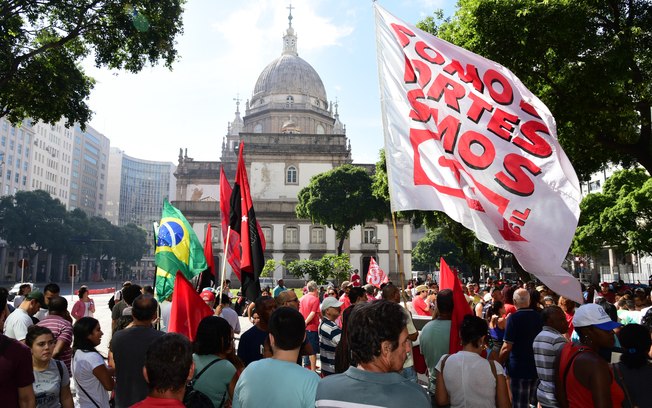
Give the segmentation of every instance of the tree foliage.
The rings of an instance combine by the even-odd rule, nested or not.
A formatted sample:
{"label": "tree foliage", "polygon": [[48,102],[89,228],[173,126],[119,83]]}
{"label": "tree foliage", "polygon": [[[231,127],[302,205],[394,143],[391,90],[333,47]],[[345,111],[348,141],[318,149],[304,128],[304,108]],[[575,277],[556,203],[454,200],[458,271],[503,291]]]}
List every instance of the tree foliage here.
{"label": "tree foliage", "polygon": [[647,254],[652,254],[652,191],[652,180],[646,172],[640,168],[617,171],[605,182],[602,193],[589,194],[580,202],[581,215],[572,246],[572,251],[577,254],[596,254],[605,246],[617,247],[627,253],[641,252]]}
{"label": "tree foliage", "polygon": [[175,37],[183,31],[181,17],[183,0],[46,0],[42,1],[24,0],[5,0],[0,3],[0,117],[5,116],[15,124],[27,118],[53,123],[63,116],[67,118],[69,126],[78,121],[83,127],[91,118],[91,110],[86,101],[94,84],[94,80],[86,75],[80,65],[80,61],[91,54],[97,66],[126,70],[134,73],[138,72],[147,64],[155,65],[161,60],[169,68],[178,56],[175,47]]}
{"label": "tree foliage", "polygon": [[437,33],[439,37],[506,66],[516,74],[530,90],[548,106],[556,119],[560,143],[571,160],[580,178],[585,179],[609,162],[628,164],[636,161],[652,172],[652,129],[651,125],[652,85],[652,3],[647,0],[626,0],[602,1],[580,0],[459,0],[457,13],[449,20],[436,24],[436,17],[423,20],[421,27]]}
{"label": "tree foliage", "polygon": [[330,280],[339,283],[345,280],[350,276],[352,269],[349,256],[348,254],[335,255],[333,254],[328,254],[317,260],[308,259],[289,261],[291,262],[282,261],[268,260],[265,265],[264,272],[268,274],[272,273],[276,268],[281,267],[286,268],[289,274],[297,278],[303,279],[307,278],[314,281],[319,284],[324,284]]}
{"label": "tree foliage", "polygon": [[0,238],[6,240],[9,246],[27,251],[30,260],[44,250],[58,255],[66,255],[70,261],[79,262],[82,256],[103,260],[114,260],[119,263],[132,264],[141,259],[148,249],[146,232],[134,224],[119,227],[111,224],[106,219],[99,217],[88,217],[86,213],[80,209],[66,211],[65,207],[58,199],[54,199],[46,192],[42,190],[30,191],[19,191],[13,196],[3,196],[0,200]]}
{"label": "tree foliage", "polygon": [[428,231],[424,237],[419,241],[412,251],[412,270],[429,271],[439,268],[440,258],[443,257],[449,265],[460,265],[464,262],[461,257],[461,253],[458,247],[454,245],[451,241],[447,239],[442,228],[440,227]]}
{"label": "tree foliage", "polygon": [[372,192],[372,178],[363,168],[347,164],[312,177],[309,185],[305,187],[299,192],[296,213],[298,217],[311,219],[313,223],[325,225],[335,230],[338,241],[338,255],[342,254],[343,244],[351,229],[368,221],[375,219],[382,220],[388,211],[387,202],[374,196]]}

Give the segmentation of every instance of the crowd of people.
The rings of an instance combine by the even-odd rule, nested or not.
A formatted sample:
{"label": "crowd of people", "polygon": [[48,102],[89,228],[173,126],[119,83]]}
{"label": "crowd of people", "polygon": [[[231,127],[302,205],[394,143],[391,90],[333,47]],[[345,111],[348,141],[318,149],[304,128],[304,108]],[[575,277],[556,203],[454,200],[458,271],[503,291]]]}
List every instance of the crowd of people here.
{"label": "crowd of people", "polygon": [[[242,333],[238,314],[233,308],[233,297],[225,282],[223,293],[207,288],[199,296],[216,312],[199,323],[193,341],[179,334],[166,333],[169,299],[159,304],[150,288],[128,283],[112,299],[111,339],[107,356],[97,351],[105,332],[94,316],[95,306],[86,287],[79,288],[79,299],[68,312],[68,303],[55,284],[46,285],[43,291],[21,290],[19,303],[7,304],[8,291],[0,288],[0,399],[6,407],[229,407],[541,407],[652,407],[652,394],[646,389],[652,382],[652,305],[648,288],[614,284],[586,288],[582,305],[557,295],[544,286],[488,279],[484,288],[474,282],[460,287],[466,302],[456,303],[453,289],[440,290],[435,281],[410,282],[405,292],[390,282],[379,287],[360,285],[360,278],[343,282],[339,288],[308,282],[302,291],[286,288],[283,281],[241,311],[254,325]],[[458,320],[460,307],[465,317]]]}

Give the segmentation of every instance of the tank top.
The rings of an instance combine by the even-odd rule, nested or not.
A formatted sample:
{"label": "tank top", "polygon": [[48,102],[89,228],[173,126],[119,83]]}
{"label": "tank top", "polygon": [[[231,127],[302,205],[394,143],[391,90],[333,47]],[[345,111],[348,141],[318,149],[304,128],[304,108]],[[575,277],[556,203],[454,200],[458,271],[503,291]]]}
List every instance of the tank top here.
{"label": "tank top", "polygon": [[[563,382],[563,377],[567,371],[565,386],[569,408],[594,408],[593,398],[590,390],[582,385],[577,379],[574,373],[575,355],[584,352],[595,353],[591,350],[581,347],[576,347],[571,343],[567,343],[562,350],[560,358],[559,373]],[[616,383],[613,373],[610,368],[611,381],[610,392],[613,407],[621,407],[624,399],[624,393],[620,386]],[[567,368],[570,362],[570,366],[567,370]]]}

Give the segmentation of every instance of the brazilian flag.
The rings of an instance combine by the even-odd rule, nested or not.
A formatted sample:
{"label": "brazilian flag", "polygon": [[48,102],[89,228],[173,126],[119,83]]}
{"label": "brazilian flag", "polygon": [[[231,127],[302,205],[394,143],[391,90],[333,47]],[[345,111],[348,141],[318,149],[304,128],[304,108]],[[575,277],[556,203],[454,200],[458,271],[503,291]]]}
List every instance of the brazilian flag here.
{"label": "brazilian flag", "polygon": [[172,293],[176,274],[178,270],[190,281],[194,276],[198,275],[208,267],[201,244],[191,226],[181,212],[169,203],[166,198],[157,235],[155,257],[157,266],[156,279],[156,291],[158,298],[162,300],[166,298]]}

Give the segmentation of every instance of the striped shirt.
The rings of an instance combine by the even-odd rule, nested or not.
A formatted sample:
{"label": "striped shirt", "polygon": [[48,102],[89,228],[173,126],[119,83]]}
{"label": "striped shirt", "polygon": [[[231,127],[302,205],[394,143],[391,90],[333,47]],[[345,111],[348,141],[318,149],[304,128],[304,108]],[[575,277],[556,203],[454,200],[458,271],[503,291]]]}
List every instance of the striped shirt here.
{"label": "striped shirt", "polygon": [[556,330],[548,326],[543,326],[542,330],[535,338],[533,344],[534,357],[538,376],[540,380],[537,390],[537,398],[542,407],[558,407],[555,395],[555,381],[554,362],[557,355],[566,342],[566,339]]}
{"label": "striped shirt", "polygon": [[323,375],[335,374],[335,370],[334,366],[335,362],[335,353],[336,347],[340,340],[341,334],[341,329],[333,322],[325,318],[324,318],[319,328],[320,354],[321,370]]}
{"label": "striped shirt", "polygon": [[72,351],[71,345],[73,340],[73,328],[72,324],[60,316],[50,314],[36,324],[39,326],[45,327],[52,330],[55,342],[60,340],[64,342],[64,347],[60,354],[58,354],[57,359],[61,361],[66,365],[69,374],[71,373]]}

